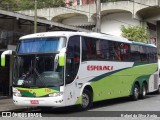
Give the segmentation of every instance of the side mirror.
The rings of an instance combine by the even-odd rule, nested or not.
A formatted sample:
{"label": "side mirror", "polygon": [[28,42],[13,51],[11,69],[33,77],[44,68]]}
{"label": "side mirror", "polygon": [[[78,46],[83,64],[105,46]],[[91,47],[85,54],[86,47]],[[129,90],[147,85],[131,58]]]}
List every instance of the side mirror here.
{"label": "side mirror", "polygon": [[64,66],[65,64],[65,55],[59,55],[59,60],[58,58],[59,62],[59,66]]}
{"label": "side mirror", "polygon": [[59,66],[62,66],[62,68],[65,64],[65,55],[66,49],[64,47],[60,52],[58,57],[59,59],[58,60]]}
{"label": "side mirror", "polygon": [[1,66],[4,67],[5,67],[6,59],[5,61],[6,55],[11,55],[12,54],[12,50],[7,50],[5,51],[1,54]]}

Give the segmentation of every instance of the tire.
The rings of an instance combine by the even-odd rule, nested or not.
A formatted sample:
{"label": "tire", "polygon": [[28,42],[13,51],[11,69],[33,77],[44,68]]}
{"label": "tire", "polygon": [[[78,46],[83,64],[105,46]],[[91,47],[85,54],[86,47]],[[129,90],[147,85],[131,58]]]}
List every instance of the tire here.
{"label": "tire", "polygon": [[92,96],[91,92],[85,89],[84,90],[82,94],[82,102],[78,107],[79,110],[84,110],[82,111],[87,110],[92,106]]}
{"label": "tire", "polygon": [[147,84],[143,83],[142,88],[142,94],[140,96],[141,100],[142,99],[146,98],[148,88],[147,90]]}
{"label": "tire", "polygon": [[139,97],[140,93],[139,86],[136,84],[135,83],[132,95],[132,100],[137,101]]}

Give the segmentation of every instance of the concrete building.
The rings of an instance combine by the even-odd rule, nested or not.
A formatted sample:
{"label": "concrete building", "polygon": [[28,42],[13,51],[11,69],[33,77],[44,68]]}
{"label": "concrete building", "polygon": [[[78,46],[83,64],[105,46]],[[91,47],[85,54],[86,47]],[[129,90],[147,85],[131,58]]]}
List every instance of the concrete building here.
{"label": "concrete building", "polygon": [[[121,27],[122,25],[127,26],[131,25],[132,26],[147,26],[149,31],[151,35],[151,39],[149,42],[157,44],[160,49],[160,10],[159,4],[160,6],[160,0],[127,0],[129,1],[123,0],[125,1],[114,2],[110,2],[102,3],[101,6],[101,32],[118,36],[121,36]],[[43,18],[49,20],[57,22],[68,25],[76,26],[81,27],[87,29],[94,30],[96,21],[96,7],[95,3],[91,4],[86,3],[87,0],[72,0],[73,2],[73,6],[65,7],[53,8],[49,8],[39,9],[38,12],[38,16]],[[21,13],[26,14],[32,16],[34,15],[34,11],[30,10],[26,11],[21,11]],[[66,3],[70,1],[71,0],[65,0]],[[91,0],[90,3],[94,2]],[[160,50],[158,51],[160,54]]]}

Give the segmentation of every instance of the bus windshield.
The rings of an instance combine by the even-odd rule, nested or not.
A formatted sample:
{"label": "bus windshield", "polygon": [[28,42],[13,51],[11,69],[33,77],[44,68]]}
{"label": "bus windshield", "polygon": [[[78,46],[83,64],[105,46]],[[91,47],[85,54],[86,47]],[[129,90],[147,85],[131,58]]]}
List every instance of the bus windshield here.
{"label": "bus windshield", "polygon": [[46,38],[32,38],[21,40],[19,46],[17,53],[18,54],[25,54],[40,53],[49,53],[56,52],[63,48],[65,45],[66,41],[65,37],[50,37]]}
{"label": "bus windshield", "polygon": [[53,54],[49,54],[25,55],[19,55],[15,56],[14,68],[13,77],[13,86],[25,87],[47,87],[62,86],[64,83],[63,75],[64,71],[63,68],[65,67],[58,66],[57,60],[55,60],[56,58],[56,54],[55,54],[51,53]]}
{"label": "bus windshield", "polygon": [[60,86],[64,84],[63,73],[64,72],[63,67],[58,66],[58,55],[57,55],[61,49],[65,47],[66,42],[66,38],[64,37],[44,37],[40,38],[34,38],[22,39],[19,44],[19,46],[17,50],[17,54],[15,57],[14,67],[13,76],[13,86],[28,87],[49,87]]}

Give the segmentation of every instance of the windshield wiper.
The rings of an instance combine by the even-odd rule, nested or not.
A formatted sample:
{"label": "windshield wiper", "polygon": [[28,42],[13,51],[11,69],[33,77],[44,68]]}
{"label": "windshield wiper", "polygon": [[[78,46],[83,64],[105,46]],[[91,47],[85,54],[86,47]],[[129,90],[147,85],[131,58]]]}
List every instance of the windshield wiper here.
{"label": "windshield wiper", "polygon": [[[44,81],[43,81],[41,76],[36,69],[35,67],[34,69],[35,74],[36,73],[39,78],[39,79],[44,86],[44,87],[48,87],[47,86]],[[43,79],[46,81],[44,78]]]}
{"label": "windshield wiper", "polygon": [[44,86],[45,88],[47,86],[43,80],[41,79],[41,75],[39,73],[36,68],[37,64],[37,55],[35,54],[34,64],[33,68],[34,67],[33,71],[34,71],[39,78],[39,79]]}

